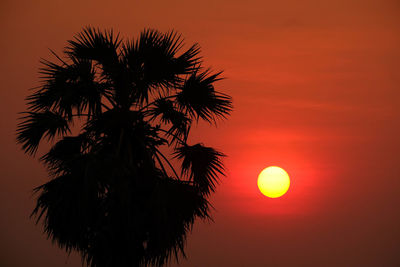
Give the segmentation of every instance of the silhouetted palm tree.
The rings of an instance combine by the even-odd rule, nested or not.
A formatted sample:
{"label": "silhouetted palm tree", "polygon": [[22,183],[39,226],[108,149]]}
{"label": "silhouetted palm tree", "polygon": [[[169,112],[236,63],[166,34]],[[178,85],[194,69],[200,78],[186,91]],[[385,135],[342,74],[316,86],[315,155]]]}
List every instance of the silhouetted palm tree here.
{"label": "silhouetted palm tree", "polygon": [[[35,154],[42,139],[55,140],[50,151],[40,158],[48,168],[51,180],[35,189],[39,194],[36,207],[33,212],[38,222],[43,221],[45,231],[52,240],[68,251],[77,250],[89,266],[134,266],[163,265],[174,255],[184,254],[184,245],[187,234],[196,218],[209,218],[210,205],[206,198],[214,191],[219,175],[223,174],[224,169],[220,159],[223,154],[201,144],[187,144],[190,126],[198,120],[214,123],[217,119],[226,117],[232,108],[230,97],[214,90],[213,83],[220,79],[220,74],[202,68],[197,43],[178,55],[183,45],[183,38],[174,32],[164,33],[153,30],[144,30],[136,41],[124,41],[111,31],[102,31],[88,27],[68,42],[64,58],[56,56],[61,63],[43,61],[44,66],[41,70],[43,83],[28,99],[28,109],[17,129],[17,139],[27,154]],[[174,165],[170,162],[172,158],[181,162],[179,174],[174,169]],[[72,133],[79,128],[79,134]]]}

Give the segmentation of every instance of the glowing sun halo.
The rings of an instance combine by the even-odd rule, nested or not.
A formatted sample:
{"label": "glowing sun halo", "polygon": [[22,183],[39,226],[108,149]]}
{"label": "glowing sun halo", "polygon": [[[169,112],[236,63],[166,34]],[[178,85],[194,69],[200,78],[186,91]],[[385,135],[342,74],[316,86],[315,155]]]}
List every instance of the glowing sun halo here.
{"label": "glowing sun halo", "polygon": [[266,168],[259,174],[257,183],[258,187],[262,194],[268,197],[272,198],[276,198],[280,197],[285,194],[288,190],[290,185],[290,181],[288,173],[280,167],[272,166]]}

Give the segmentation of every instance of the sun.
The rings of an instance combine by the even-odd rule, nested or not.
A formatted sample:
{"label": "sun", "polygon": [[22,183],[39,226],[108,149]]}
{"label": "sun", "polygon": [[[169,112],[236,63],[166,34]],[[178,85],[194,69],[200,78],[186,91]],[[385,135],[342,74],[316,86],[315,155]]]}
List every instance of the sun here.
{"label": "sun", "polygon": [[288,190],[290,185],[290,181],[289,176],[287,172],[281,168],[276,166],[271,166],[266,168],[259,174],[257,183],[258,187],[262,194],[268,197],[272,198],[276,198],[280,197],[285,194]]}

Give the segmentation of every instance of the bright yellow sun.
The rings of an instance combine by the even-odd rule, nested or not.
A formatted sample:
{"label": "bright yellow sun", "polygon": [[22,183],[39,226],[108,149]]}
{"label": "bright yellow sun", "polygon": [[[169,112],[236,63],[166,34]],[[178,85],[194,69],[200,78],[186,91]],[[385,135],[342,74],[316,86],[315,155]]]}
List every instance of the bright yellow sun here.
{"label": "bright yellow sun", "polygon": [[259,190],[266,196],[272,198],[276,198],[280,197],[285,194],[288,190],[290,185],[290,181],[288,173],[280,167],[273,166],[265,168],[259,175],[258,178],[258,182],[257,182]]}

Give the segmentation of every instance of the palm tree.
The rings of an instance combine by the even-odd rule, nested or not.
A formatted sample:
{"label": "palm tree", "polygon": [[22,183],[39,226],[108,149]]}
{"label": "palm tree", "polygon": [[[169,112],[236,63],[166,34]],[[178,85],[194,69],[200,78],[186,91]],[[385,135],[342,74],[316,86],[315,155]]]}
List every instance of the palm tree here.
{"label": "palm tree", "polygon": [[111,30],[103,31],[88,27],[68,42],[63,58],[56,55],[58,63],[42,60],[42,85],[27,98],[28,110],[23,116],[17,130],[17,140],[27,154],[34,155],[42,139],[51,142],[52,148],[40,158],[49,171],[50,181],[34,189],[38,195],[36,207],[32,214],[43,225],[48,237],[67,251],[78,251],[88,266],[96,267],[111,266],[161,266],[173,257],[185,256],[184,247],[186,237],[196,218],[210,219],[210,204],[207,199],[214,190],[224,169],[221,159],[224,154],[202,144],[188,144],[188,138],[191,125],[201,120],[213,124],[227,116],[232,109],[231,99],[228,95],[215,91],[213,84],[220,79],[221,72],[214,73],[201,67],[200,47],[196,43],[182,53],[183,38],[175,32],[161,33],[155,30],[144,30],[137,40],[123,40]]}

